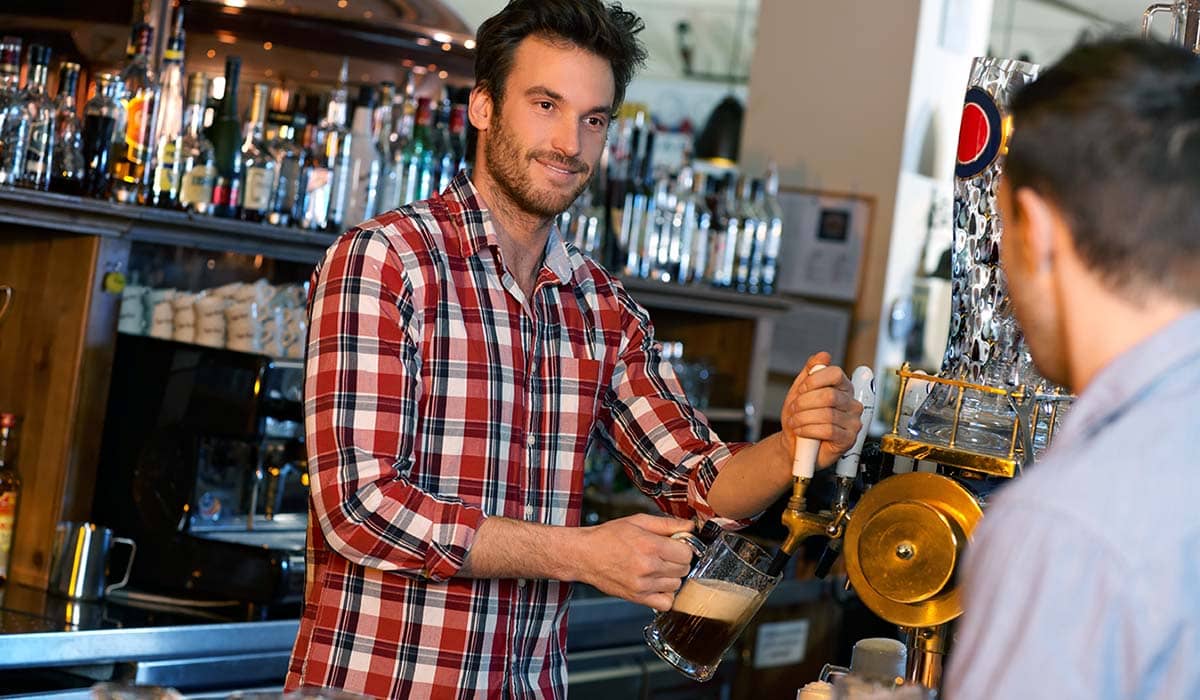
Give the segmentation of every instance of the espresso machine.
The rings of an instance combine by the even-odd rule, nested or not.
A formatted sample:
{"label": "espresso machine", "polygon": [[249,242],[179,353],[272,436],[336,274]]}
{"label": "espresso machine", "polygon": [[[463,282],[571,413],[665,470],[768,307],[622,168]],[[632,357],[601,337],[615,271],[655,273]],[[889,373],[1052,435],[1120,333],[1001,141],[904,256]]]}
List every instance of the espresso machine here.
{"label": "espresso machine", "polygon": [[308,480],[305,457],[302,409],[303,365],[260,355],[121,333],[117,342],[93,507],[93,519],[136,541],[139,552],[131,572],[129,589],[159,596],[191,600],[227,600],[262,604],[299,602],[303,594]]}

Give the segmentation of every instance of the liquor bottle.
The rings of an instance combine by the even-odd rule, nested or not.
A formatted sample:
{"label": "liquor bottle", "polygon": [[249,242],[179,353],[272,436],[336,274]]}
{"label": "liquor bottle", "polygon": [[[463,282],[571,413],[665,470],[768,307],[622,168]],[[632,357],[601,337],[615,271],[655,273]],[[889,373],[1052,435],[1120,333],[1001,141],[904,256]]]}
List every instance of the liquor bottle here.
{"label": "liquor bottle", "polygon": [[430,130],[432,121],[431,100],[427,97],[421,97],[418,101],[416,119],[411,137],[404,148],[402,178],[403,194],[401,198],[403,204],[407,204],[428,198],[432,187],[433,154],[430,139]]}
{"label": "liquor bottle", "polygon": [[19,111],[21,47],[21,38],[6,36],[0,41],[0,183],[11,183],[10,177],[3,164],[7,159],[6,152],[9,148],[8,142],[4,139],[5,125],[8,121],[10,113],[15,114]]}
{"label": "liquor bottle", "polygon": [[194,73],[188,77],[186,106],[184,113],[184,130],[179,143],[177,158],[180,175],[178,206],[187,211],[202,214],[212,214],[213,192],[217,178],[213,144],[205,136],[203,126],[208,96],[209,82],[205,73]]}
{"label": "liquor bottle", "polygon": [[10,413],[0,413],[0,584],[9,578],[9,567],[21,480],[15,468],[15,464],[11,451],[16,423],[16,417]]}
{"label": "liquor bottle", "polygon": [[725,178],[720,193],[717,197],[718,204],[716,208],[718,220],[712,243],[710,267],[711,271],[710,280],[713,285],[719,287],[733,287],[736,272],[737,244],[742,224],[738,215],[736,179],[731,172]]}
{"label": "liquor bottle", "polygon": [[636,253],[636,248],[631,250],[632,220],[633,210],[631,206],[634,182],[641,169],[639,158],[645,118],[644,112],[638,110],[633,117],[620,119],[617,126],[617,132],[608,153],[607,222],[608,235],[605,265],[611,272],[621,272],[627,269],[631,252]]}
{"label": "liquor bottle", "polygon": [[766,238],[763,248],[761,284],[760,291],[765,294],[775,293],[776,276],[783,229],[782,208],[778,200],[779,176],[774,163],[769,165],[763,191],[762,208],[766,225]]}
{"label": "liquor bottle", "polygon": [[236,218],[241,204],[241,193],[243,173],[242,152],[242,131],[238,115],[237,100],[241,62],[238,56],[226,57],[224,95],[222,99],[220,111],[212,126],[211,134],[217,175],[212,197],[212,214],[219,217]]}
{"label": "liquor bottle", "polygon": [[17,106],[6,119],[3,140],[6,144],[3,163],[0,170],[8,175],[8,183],[39,190],[48,190],[52,170],[55,118],[54,105],[46,91],[50,48],[34,44],[28,48],[28,75],[25,88],[21,92]]}
{"label": "liquor bottle", "polygon": [[340,232],[346,222],[345,218],[350,182],[351,144],[351,135],[347,126],[348,110],[348,78],[349,66],[348,59],[343,59],[338,82],[332,92],[321,129],[324,140],[324,163],[332,175],[327,227],[331,231]]}
{"label": "liquor bottle", "polygon": [[449,97],[444,94],[436,111],[431,138],[433,146],[433,171],[431,189],[431,193],[439,193],[447,187],[455,172],[456,164],[456,153],[454,152],[449,125],[452,107]]}
{"label": "liquor bottle", "polygon": [[112,166],[111,196],[117,201],[131,203],[146,203],[150,197],[150,179],[153,173],[154,140],[160,89],[150,65],[153,30],[148,24],[140,23],[134,26],[127,54],[129,62],[120,75],[124,89],[125,123],[123,144],[119,144]]}
{"label": "liquor bottle", "polygon": [[184,87],[183,69],[184,61],[185,33],[183,27],[183,5],[176,8],[174,27],[163,56],[163,64],[161,78],[161,97],[154,142],[156,151],[155,170],[152,180],[150,200],[153,205],[164,208],[177,208],[182,171],[178,156],[183,133]]}
{"label": "liquor bottle", "polygon": [[624,271],[628,276],[649,277],[650,257],[652,253],[648,220],[653,221],[654,186],[651,154],[653,148],[654,132],[652,128],[645,133],[645,149],[640,153],[635,153],[631,162],[631,180],[623,210],[623,221],[628,220],[628,231],[625,237],[628,250],[628,256]]}
{"label": "liquor bottle", "polygon": [[369,175],[368,189],[376,192],[372,210],[367,214],[368,218],[393,209],[398,196],[399,174],[394,165],[393,157],[394,131],[393,106],[395,99],[395,86],[389,80],[380,84],[380,102],[374,113],[375,133],[374,144],[375,154]]}
{"label": "liquor bottle", "polygon": [[111,164],[119,143],[123,144],[124,134],[120,126],[124,124],[124,108],[120,100],[124,88],[119,75],[104,73],[97,77],[95,94],[86,104],[84,110],[83,151],[84,168],[83,195],[102,198],[107,196],[111,179]]}
{"label": "liquor bottle", "polygon": [[59,71],[59,90],[55,100],[55,141],[53,153],[51,177],[51,189],[57,192],[75,195],[82,194],[85,169],[83,150],[83,128],[76,111],[77,93],[80,70],[79,64],[71,62],[62,62]]}
{"label": "liquor bottle", "polygon": [[393,104],[393,123],[392,132],[389,136],[392,162],[391,168],[395,175],[394,190],[384,196],[379,206],[383,210],[394,209],[406,203],[406,188],[404,182],[406,148],[412,138],[415,127],[418,104],[415,94],[415,76],[411,71],[407,76],[404,90],[397,95]]}
{"label": "liquor bottle", "polygon": [[754,244],[758,228],[758,215],[752,205],[753,199],[753,184],[750,178],[744,175],[739,178],[734,203],[738,227],[734,244],[736,248],[733,270],[734,275],[733,284],[738,291],[749,292],[755,281],[751,279],[751,263],[754,250]]}
{"label": "liquor bottle", "polygon": [[462,104],[455,104],[452,109],[450,117],[450,126],[451,146],[453,154],[455,175],[468,170],[470,157],[467,147],[467,106]]}
{"label": "liquor bottle", "polygon": [[305,124],[305,115],[301,112],[291,113],[284,111],[271,111],[268,116],[268,121],[271,126],[267,142],[267,149],[276,164],[275,188],[271,202],[271,210],[267,217],[267,221],[275,225],[287,225],[291,222],[297,201],[302,166],[305,155],[303,148],[296,142],[298,131],[303,131]]}
{"label": "liquor bottle", "polygon": [[265,138],[265,124],[270,86],[263,83],[254,85],[249,117],[246,123],[241,151],[245,181],[243,192],[241,217],[247,221],[261,222],[266,220],[272,208],[272,197],[275,190],[277,165],[267,146]]}
{"label": "liquor bottle", "polygon": [[376,98],[374,87],[363,85],[360,90],[354,113],[348,152],[349,159],[346,202],[342,220],[345,226],[357,226],[374,216],[377,199],[377,181],[373,183],[371,179],[372,170],[379,171],[376,162],[379,158],[376,144],[371,133]]}
{"label": "liquor bottle", "polygon": [[[680,175],[680,203],[677,209],[680,215],[678,225],[682,227],[679,236],[681,252],[679,273],[676,280],[681,283],[703,282],[706,278],[710,241],[712,233],[712,213],[705,198],[706,184],[706,174],[692,171],[691,166],[685,166]],[[686,184],[688,189],[682,187]]]}

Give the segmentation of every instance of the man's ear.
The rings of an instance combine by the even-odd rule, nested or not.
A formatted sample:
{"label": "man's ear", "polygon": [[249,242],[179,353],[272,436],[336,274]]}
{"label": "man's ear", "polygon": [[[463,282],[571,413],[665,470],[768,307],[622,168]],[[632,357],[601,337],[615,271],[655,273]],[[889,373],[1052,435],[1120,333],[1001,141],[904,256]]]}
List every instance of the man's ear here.
{"label": "man's ear", "polygon": [[472,126],[478,131],[483,132],[489,128],[496,105],[486,85],[476,85],[472,90],[469,98],[468,115]]}
{"label": "man's ear", "polygon": [[1057,235],[1066,223],[1057,205],[1031,188],[1023,187],[1016,190],[1013,196],[1013,206],[1018,222],[1017,226],[1005,227],[1005,235],[1016,235],[1020,237],[1020,251],[1025,263],[1030,271],[1045,272],[1053,265],[1059,239]]}

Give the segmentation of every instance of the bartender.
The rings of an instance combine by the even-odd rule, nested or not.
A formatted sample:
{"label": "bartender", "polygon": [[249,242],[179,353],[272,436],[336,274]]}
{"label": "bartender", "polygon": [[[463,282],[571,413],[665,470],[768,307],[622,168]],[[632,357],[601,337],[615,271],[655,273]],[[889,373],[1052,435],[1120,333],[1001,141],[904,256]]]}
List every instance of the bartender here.
{"label": "bartender", "polygon": [[[692,529],[695,519],[732,527],[748,522],[790,487],[793,446],[798,436],[820,440],[819,464],[830,465],[856,438],[861,410],[841,369],[807,370],[831,357],[816,354],[790,389],[782,414],[783,431],[754,444],[724,444],[687,400],[655,340],[649,316],[608,272],[562,240],[552,221],[585,189],[596,171],[610,125],[634,72],[645,59],[638,16],[600,0],[514,0],[479,28],[469,118],[478,135],[473,173],[456,177],[442,194],[389,212],[349,230],[330,248],[314,275],[307,364],[306,421],[311,487],[307,598],[286,684],[338,688],[383,698],[474,697],[565,698],[566,616],[572,581],[659,610],[666,610],[689,567],[690,548],[668,536]],[[579,527],[585,454],[591,441],[600,440],[668,517],[637,515],[589,527]]]}
{"label": "bartender", "polygon": [[1189,50],[1155,42],[1121,39],[1079,45],[1018,94],[1011,105],[1015,127],[997,200],[1005,223],[1000,252],[1015,309],[1039,372],[1079,394],[1043,461],[994,498],[967,554],[963,621],[957,634],[946,681],[946,696],[952,700],[990,698],[1113,700],[1120,698],[1191,699],[1200,697],[1200,525],[1195,503],[1200,484],[1195,448],[1200,429],[1200,103],[1200,64]]}

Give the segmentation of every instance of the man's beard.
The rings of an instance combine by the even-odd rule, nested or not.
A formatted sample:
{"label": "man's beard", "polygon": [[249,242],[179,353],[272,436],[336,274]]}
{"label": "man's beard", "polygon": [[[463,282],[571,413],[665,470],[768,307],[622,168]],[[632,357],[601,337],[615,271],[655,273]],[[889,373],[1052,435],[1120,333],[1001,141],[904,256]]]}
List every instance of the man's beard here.
{"label": "man's beard", "polygon": [[[520,144],[507,132],[497,111],[491,122],[485,145],[485,156],[489,173],[498,186],[519,210],[543,219],[554,218],[567,209],[589,184],[591,168],[582,159],[566,157],[552,151],[535,150],[522,154]],[[573,172],[583,172],[588,174],[573,191],[566,193],[554,189],[544,190],[535,187],[528,169],[536,159]]]}

